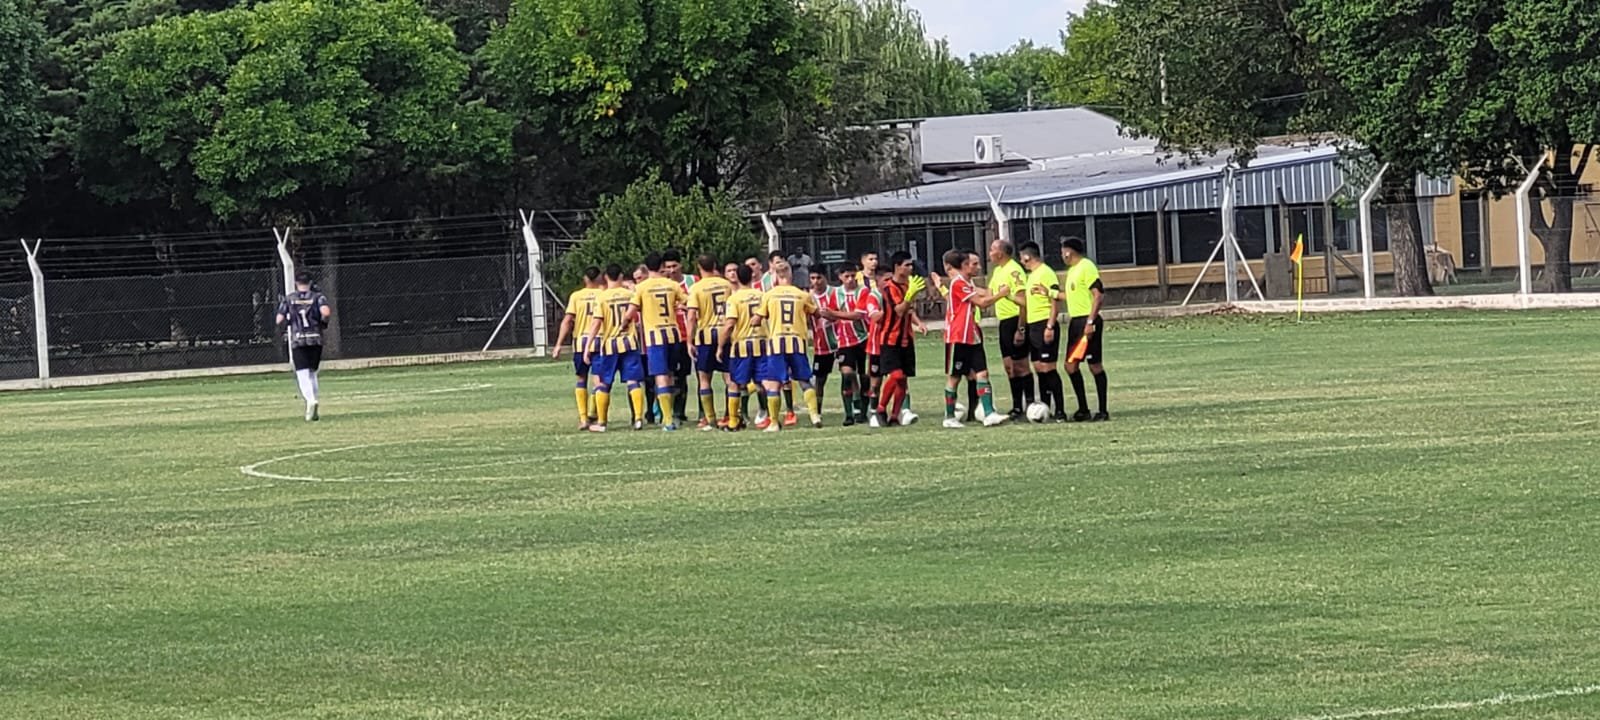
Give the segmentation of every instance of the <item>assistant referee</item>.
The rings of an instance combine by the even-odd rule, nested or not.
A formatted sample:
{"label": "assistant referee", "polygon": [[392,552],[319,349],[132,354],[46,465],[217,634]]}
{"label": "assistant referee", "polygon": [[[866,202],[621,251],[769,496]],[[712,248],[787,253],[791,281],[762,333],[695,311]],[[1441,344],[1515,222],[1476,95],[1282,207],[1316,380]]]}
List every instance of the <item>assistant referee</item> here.
{"label": "assistant referee", "polygon": [[1013,406],[1010,413],[1012,421],[1019,421],[1024,415],[1026,406],[1034,401],[1034,386],[1029,359],[1029,347],[1021,311],[1025,298],[1027,273],[1015,257],[1015,246],[1009,241],[997,238],[989,246],[988,253],[991,269],[986,286],[990,292],[1000,297],[994,306],[999,325],[999,343],[1004,370],[1008,378]]}
{"label": "assistant referee", "polygon": [[[1102,363],[1103,324],[1100,315],[1103,299],[1103,286],[1096,264],[1087,258],[1085,243],[1081,238],[1068,237],[1062,243],[1062,257],[1067,266],[1065,285],[1058,296],[1066,302],[1069,321],[1067,339],[1068,354],[1066,362],[1067,373],[1076,395],[1078,409],[1073,418],[1074,422],[1110,420],[1107,410],[1107,379]],[[1087,362],[1097,385],[1098,412],[1091,416],[1088,409],[1084,383],[1079,370],[1080,362]],[[1079,354],[1079,343],[1086,338],[1085,349]]]}

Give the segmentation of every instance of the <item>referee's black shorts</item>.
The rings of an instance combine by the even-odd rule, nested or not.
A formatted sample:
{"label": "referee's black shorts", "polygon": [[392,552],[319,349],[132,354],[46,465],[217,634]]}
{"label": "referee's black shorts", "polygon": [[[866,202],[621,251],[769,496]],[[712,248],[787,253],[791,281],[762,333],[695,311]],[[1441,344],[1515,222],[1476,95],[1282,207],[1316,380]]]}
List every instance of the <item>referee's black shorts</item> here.
{"label": "referee's black shorts", "polygon": [[987,363],[985,350],[983,344],[956,344],[946,343],[945,348],[945,370],[947,376],[956,377],[966,377],[972,374],[987,371]]}
{"label": "referee's black shorts", "polygon": [[[1093,365],[1102,364],[1102,340],[1105,330],[1103,318],[1095,317],[1096,332],[1088,338],[1087,350],[1081,361]],[[1071,349],[1076,347],[1078,343],[1084,336],[1089,316],[1070,317],[1067,329],[1069,356]]]}
{"label": "referee's black shorts", "polygon": [[1048,321],[1041,320],[1029,323],[1027,332],[1030,356],[1033,362],[1042,363],[1055,363],[1059,356],[1061,336],[1059,327],[1051,339],[1046,340],[1045,333]]}
{"label": "referee's black shorts", "polygon": [[670,361],[671,375],[676,378],[687,377],[693,370],[690,353],[686,342],[680,341],[672,345],[670,351]]}
{"label": "referee's black shorts", "polygon": [[1021,343],[1016,342],[1016,333],[1021,326],[1020,315],[998,321],[999,346],[1002,358],[1014,360],[1027,360],[1030,356],[1030,349],[1026,336]]}
{"label": "referee's black shorts", "polygon": [[291,362],[294,370],[308,370],[315,371],[319,370],[323,352],[323,347],[319,345],[294,346],[291,351]]}

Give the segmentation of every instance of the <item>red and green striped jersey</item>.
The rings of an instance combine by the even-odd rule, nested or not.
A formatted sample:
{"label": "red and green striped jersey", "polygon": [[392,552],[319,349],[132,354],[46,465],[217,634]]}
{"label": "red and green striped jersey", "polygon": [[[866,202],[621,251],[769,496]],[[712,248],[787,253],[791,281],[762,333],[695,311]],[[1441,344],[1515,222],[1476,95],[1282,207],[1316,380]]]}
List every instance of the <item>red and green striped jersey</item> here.
{"label": "red and green striped jersey", "polygon": [[[838,321],[827,319],[818,314],[811,316],[810,321],[813,338],[814,352],[819,355],[832,354],[842,347],[837,329]],[[820,308],[831,308],[831,298],[834,289],[830,289],[822,294],[813,293],[813,297]]]}
{"label": "red and green striped jersey", "polygon": [[[854,292],[842,287],[833,287],[827,294],[827,298],[822,305],[837,312],[860,312],[869,292],[864,288],[857,288]],[[838,348],[848,348],[857,346],[866,341],[867,329],[865,320],[835,320],[835,332],[838,337]]]}
{"label": "red and green striped jersey", "polygon": [[978,345],[982,343],[981,330],[978,323],[976,309],[971,301],[978,289],[967,279],[959,275],[952,275],[946,310],[946,343],[951,344]]}
{"label": "red and green striped jersey", "polygon": [[[878,289],[867,290],[860,307],[869,317],[873,314],[881,312],[883,308],[883,295]],[[869,322],[869,331],[867,337],[867,354],[874,356],[880,354],[879,329],[882,323],[881,316],[878,320]]]}

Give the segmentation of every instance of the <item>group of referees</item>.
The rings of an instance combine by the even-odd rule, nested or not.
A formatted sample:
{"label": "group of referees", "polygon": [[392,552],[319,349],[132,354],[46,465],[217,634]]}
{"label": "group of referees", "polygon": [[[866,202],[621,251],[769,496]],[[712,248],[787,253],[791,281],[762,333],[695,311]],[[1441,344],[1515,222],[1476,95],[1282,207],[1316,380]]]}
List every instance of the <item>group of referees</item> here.
{"label": "group of referees", "polygon": [[[1038,245],[995,240],[987,249],[991,269],[986,285],[977,284],[978,254],[953,249],[941,258],[943,271],[921,275],[909,253],[896,252],[881,264],[877,252],[796,278],[781,253],[722,264],[709,254],[695,258],[699,276],[684,272],[681,252],[652,253],[630,272],[618,263],[583,270],[583,286],[570,295],[554,353],[558,357],[571,341],[578,428],[591,432],[608,431],[613,391],[625,388],[635,431],[656,422],[669,432],[687,425],[688,380],[697,379],[700,429],[736,432],[750,426],[772,433],[799,423],[793,404],[798,393],[814,427],[823,426],[821,402],[829,376],[839,374],[844,425],[892,426],[916,423],[907,381],[917,372],[915,335],[928,332],[913,308],[930,285],[945,297],[945,427],[958,428],[974,420],[989,426],[1023,418],[1033,402],[1053,403],[1055,421],[1109,420],[1101,347],[1103,286],[1080,238],[1063,238],[1064,278],[1043,261]],[[999,347],[1013,402],[1009,414],[995,412],[980,319],[984,308],[992,308],[998,321]],[[1063,340],[1069,349],[1064,365],[1077,397],[1076,413],[1069,416],[1059,371]],[[1097,386],[1098,411],[1090,413],[1079,365],[1088,364]],[[967,381],[967,406],[956,402],[958,383]],[[723,413],[717,413],[715,395],[724,394]],[[712,389],[720,374],[722,393]],[[753,405],[755,423],[746,419]]]}

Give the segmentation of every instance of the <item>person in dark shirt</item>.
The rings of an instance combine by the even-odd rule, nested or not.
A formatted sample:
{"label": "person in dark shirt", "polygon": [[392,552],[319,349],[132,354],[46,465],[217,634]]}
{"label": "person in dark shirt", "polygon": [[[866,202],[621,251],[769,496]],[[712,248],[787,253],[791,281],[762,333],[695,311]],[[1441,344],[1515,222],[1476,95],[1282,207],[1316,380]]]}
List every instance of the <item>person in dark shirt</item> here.
{"label": "person in dark shirt", "polygon": [[312,288],[310,274],[302,272],[296,276],[296,291],[280,302],[275,321],[277,325],[286,325],[292,365],[301,394],[306,403],[306,421],[319,420],[318,375],[323,347],[323,331],[327,327],[332,311],[326,297]]}

